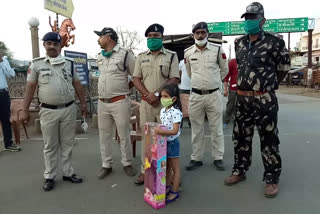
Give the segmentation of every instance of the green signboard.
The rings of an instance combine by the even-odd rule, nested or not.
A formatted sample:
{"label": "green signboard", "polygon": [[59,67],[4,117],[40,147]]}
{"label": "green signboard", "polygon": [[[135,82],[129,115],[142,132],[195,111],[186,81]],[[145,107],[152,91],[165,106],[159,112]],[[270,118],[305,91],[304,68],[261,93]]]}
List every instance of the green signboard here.
{"label": "green signboard", "polygon": [[[305,18],[297,18],[277,19],[273,19],[267,20],[263,27],[265,31],[270,32],[282,33],[291,32],[303,32],[308,30],[308,18],[304,17]],[[208,28],[210,33],[222,32],[224,36],[225,35],[238,35],[245,34],[244,29],[244,21],[236,21],[232,22],[218,22],[208,23]]]}

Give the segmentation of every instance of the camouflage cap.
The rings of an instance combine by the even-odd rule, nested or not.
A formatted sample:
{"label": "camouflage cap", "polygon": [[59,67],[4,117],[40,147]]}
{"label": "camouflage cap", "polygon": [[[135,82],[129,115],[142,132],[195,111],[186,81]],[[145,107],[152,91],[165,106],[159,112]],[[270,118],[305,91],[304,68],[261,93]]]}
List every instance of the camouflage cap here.
{"label": "camouflage cap", "polygon": [[261,17],[264,17],[264,9],[262,5],[258,2],[253,2],[247,6],[246,11],[244,14],[242,14],[241,18],[245,17],[244,16],[252,14],[261,15]]}

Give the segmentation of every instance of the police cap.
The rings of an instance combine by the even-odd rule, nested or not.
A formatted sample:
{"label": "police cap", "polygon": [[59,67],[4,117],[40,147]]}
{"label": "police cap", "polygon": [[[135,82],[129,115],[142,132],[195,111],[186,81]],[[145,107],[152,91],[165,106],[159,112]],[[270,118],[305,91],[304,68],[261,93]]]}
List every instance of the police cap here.
{"label": "police cap", "polygon": [[149,32],[158,32],[162,34],[163,36],[164,28],[162,25],[158,24],[157,25],[156,23],[151,25],[146,29],[145,33],[145,37],[147,37]]}
{"label": "police cap", "polygon": [[197,24],[193,26],[192,32],[193,34],[196,30],[201,29],[205,29],[208,33],[208,26],[206,22],[201,22],[197,23]]}
{"label": "police cap", "polygon": [[44,42],[47,41],[59,42],[60,44],[61,40],[61,35],[60,37],[59,33],[55,32],[49,32],[45,34],[42,39]]}
{"label": "police cap", "polygon": [[264,18],[264,9],[262,5],[258,2],[253,2],[247,6],[246,11],[244,14],[242,14],[241,18],[245,17],[247,15],[256,15],[262,18]]}
{"label": "police cap", "polygon": [[104,27],[101,31],[94,31],[94,33],[95,33],[99,36],[103,36],[105,35],[110,36],[111,39],[115,41],[119,40],[118,39],[117,33],[115,32],[113,28],[108,27]]}

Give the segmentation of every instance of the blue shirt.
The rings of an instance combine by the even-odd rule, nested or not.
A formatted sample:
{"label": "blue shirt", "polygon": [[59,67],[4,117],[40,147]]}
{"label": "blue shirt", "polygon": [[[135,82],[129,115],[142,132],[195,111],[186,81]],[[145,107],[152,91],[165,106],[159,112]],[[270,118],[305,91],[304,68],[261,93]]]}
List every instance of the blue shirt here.
{"label": "blue shirt", "polygon": [[3,61],[0,64],[0,89],[3,89],[8,88],[7,80],[6,78],[16,77],[15,76],[15,72],[11,67],[8,61],[5,57],[3,57]]}

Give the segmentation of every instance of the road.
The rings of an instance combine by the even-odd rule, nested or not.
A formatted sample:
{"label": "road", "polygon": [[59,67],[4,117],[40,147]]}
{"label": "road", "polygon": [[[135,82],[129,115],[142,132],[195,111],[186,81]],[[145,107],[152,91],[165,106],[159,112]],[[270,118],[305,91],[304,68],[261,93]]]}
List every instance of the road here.
{"label": "road", "polygon": [[[235,186],[230,187],[223,184],[224,177],[230,175],[233,159],[233,144],[231,140],[232,128],[228,127],[224,130],[225,138],[225,162],[227,170],[223,172],[214,169],[210,156],[209,137],[205,138],[207,148],[203,167],[197,170],[189,172],[184,170],[184,166],[189,162],[191,151],[191,131],[185,122],[181,137],[181,152],[182,186],[181,198],[177,201],[160,210],[154,210],[143,201],[143,187],[137,187],[133,185],[134,179],[126,176],[123,171],[120,162],[120,153],[116,141],[114,145],[114,171],[110,176],[103,180],[96,179],[96,174],[100,167],[100,157],[97,130],[90,130],[89,134],[77,135],[77,143],[74,149],[73,156],[74,167],[77,173],[85,179],[83,184],[73,184],[62,181],[60,173],[57,179],[57,186],[52,192],[45,192],[41,189],[43,181],[43,161],[41,136],[36,136],[22,144],[23,151],[19,153],[0,152],[0,214],[16,214],[20,213],[31,214],[79,214],[83,213],[98,214],[128,213],[132,214],[141,213],[205,213],[271,214],[302,214],[311,214],[318,213],[320,209],[319,197],[320,193],[320,172],[319,168],[320,134],[320,99],[291,95],[279,94],[280,111],[279,113],[280,147],[283,163],[283,170],[280,182],[280,191],[278,197],[271,199],[264,198],[264,185],[262,181],[263,167],[259,150],[259,139],[255,133],[254,141],[252,166],[247,174],[247,180]],[[133,165],[139,168],[140,152],[134,160]]]}

